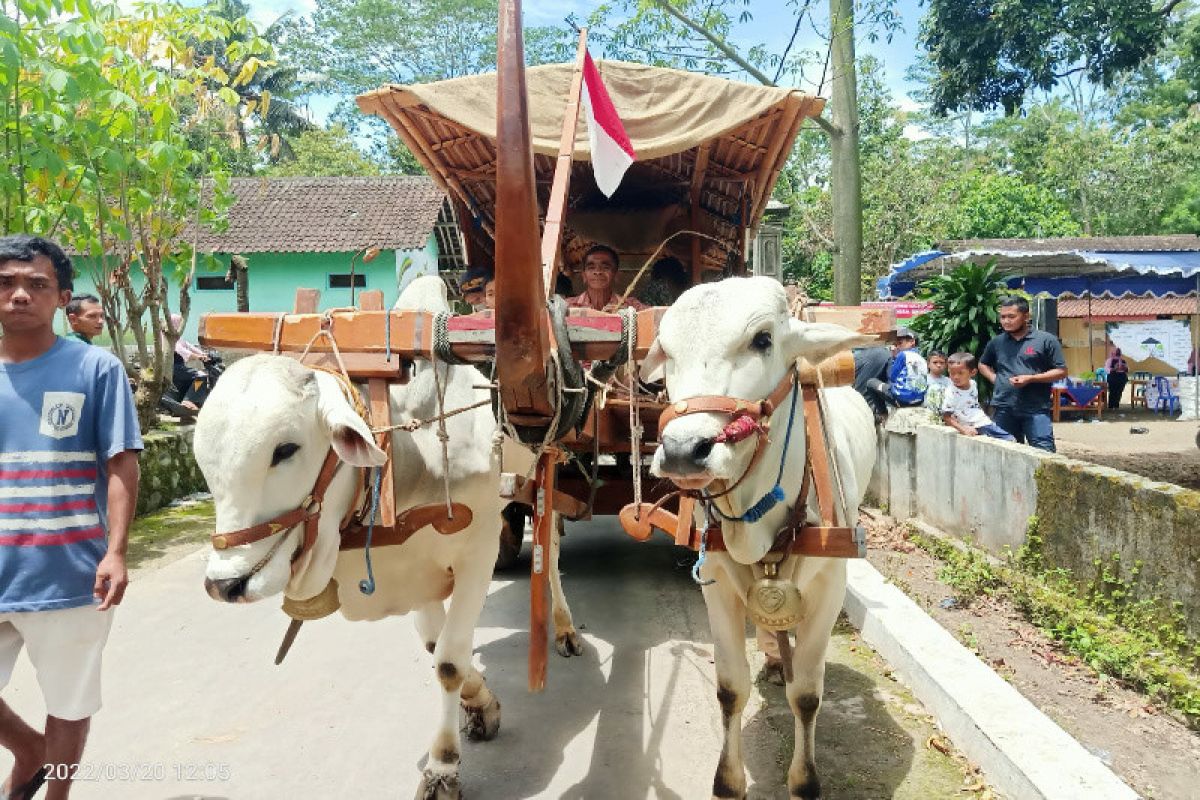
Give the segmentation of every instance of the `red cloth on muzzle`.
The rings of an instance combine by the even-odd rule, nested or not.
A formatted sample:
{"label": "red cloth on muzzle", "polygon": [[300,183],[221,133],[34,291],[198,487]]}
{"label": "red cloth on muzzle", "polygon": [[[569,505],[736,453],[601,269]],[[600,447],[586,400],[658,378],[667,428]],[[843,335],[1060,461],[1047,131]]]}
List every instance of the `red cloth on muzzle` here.
{"label": "red cloth on muzzle", "polygon": [[735,418],[723,428],[721,432],[715,437],[714,442],[720,444],[735,444],[745,440],[754,435],[763,433],[763,428],[756,419],[746,415],[742,415]]}

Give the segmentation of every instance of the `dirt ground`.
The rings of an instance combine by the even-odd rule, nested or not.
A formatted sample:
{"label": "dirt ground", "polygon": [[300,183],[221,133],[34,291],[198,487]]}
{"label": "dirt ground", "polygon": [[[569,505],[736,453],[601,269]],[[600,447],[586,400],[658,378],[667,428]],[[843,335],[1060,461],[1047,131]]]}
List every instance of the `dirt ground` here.
{"label": "dirt ground", "polygon": [[[1200,449],[1196,441],[1200,423],[1158,419],[1143,414],[1119,413],[1102,421],[1064,421],[1054,425],[1058,452],[1070,457],[1131,472],[1155,480],[1164,481],[1200,490]],[[1135,433],[1130,429],[1146,429],[1147,433]]]}
{"label": "dirt ground", "polygon": [[892,519],[883,516],[864,519],[869,528],[869,561],[983,660],[1148,800],[1194,800],[1198,797],[1197,776],[1200,765],[1200,737],[1175,718],[1150,704],[1144,696],[1098,676],[1030,625],[1006,600],[983,597],[965,608],[953,601],[953,591],[937,578],[942,563],[908,542]]}

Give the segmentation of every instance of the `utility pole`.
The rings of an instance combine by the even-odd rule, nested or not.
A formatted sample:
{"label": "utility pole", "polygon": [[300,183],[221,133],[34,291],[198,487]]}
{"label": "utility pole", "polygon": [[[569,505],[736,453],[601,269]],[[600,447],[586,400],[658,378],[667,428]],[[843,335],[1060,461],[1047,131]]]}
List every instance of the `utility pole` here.
{"label": "utility pole", "polygon": [[832,82],[831,87],[831,130],[827,128],[831,150],[831,192],[834,247],[833,256],[834,302],[839,305],[858,305],[861,301],[861,266],[863,233],[862,212],[862,196],[854,30],[854,0],[830,0]]}

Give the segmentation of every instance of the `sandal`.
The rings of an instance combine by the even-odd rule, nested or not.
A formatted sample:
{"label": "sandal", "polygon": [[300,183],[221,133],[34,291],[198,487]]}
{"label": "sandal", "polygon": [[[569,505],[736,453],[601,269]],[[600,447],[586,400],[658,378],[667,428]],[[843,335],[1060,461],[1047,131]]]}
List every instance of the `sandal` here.
{"label": "sandal", "polygon": [[29,780],[20,786],[15,788],[8,794],[0,797],[0,800],[31,800],[43,785],[47,779],[48,771],[46,766],[42,766]]}

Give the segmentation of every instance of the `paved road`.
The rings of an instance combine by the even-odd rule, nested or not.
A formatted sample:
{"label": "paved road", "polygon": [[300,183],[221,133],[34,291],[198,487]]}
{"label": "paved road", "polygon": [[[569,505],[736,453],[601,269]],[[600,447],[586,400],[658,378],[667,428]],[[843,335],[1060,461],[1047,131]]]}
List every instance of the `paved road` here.
{"label": "paved road", "polygon": [[[106,655],[105,707],[95,719],[84,771],[110,775],[125,767],[143,770],[143,781],[79,783],[74,797],[138,799],[410,798],[415,788],[438,700],[432,664],[406,618],[366,624],[334,617],[306,625],[283,667],[271,662],[287,620],[274,603],[229,607],[210,601],[201,590],[202,552],[138,575],[116,620]],[[471,797],[492,800],[555,798],[599,800],[708,798],[720,740],[708,628],[700,593],[687,575],[691,556],[663,542],[640,544],[625,537],[611,519],[572,526],[562,548],[565,583],[588,646],[584,656],[566,661],[552,654],[547,691],[533,696],[525,690],[528,592],[522,572],[496,576],[477,636],[476,658],[503,702],[503,726],[495,742],[465,745],[462,779]],[[818,727],[818,760],[830,798],[959,798],[964,773],[952,760],[924,745],[933,731],[923,711],[849,629],[839,629],[831,653],[826,696]],[[754,798],[786,798],[785,781],[793,727],[781,688],[762,685],[746,713],[747,766]],[[44,713],[31,669],[23,658],[4,698],[31,720]],[[0,770],[12,763],[0,750]]]}

